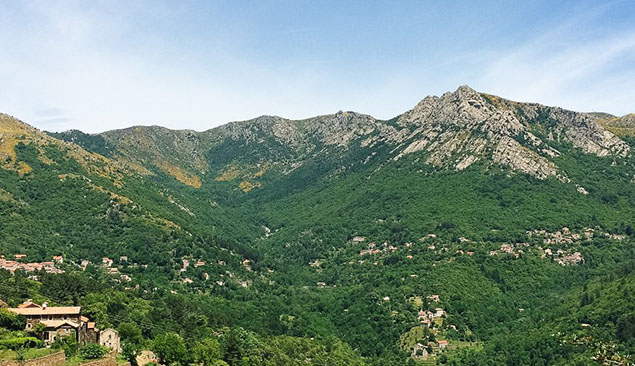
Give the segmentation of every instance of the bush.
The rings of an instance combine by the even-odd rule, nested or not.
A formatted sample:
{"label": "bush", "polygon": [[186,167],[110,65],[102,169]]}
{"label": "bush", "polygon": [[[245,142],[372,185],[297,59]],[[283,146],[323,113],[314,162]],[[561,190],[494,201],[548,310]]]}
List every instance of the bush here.
{"label": "bush", "polygon": [[87,359],[100,359],[108,352],[107,348],[95,343],[88,343],[80,349],[80,354],[82,358]]}
{"label": "bush", "polygon": [[61,337],[57,338],[55,342],[52,344],[52,348],[57,349],[62,349],[67,357],[71,357],[77,354],[77,342],[74,336],[67,336],[65,337]]}
{"label": "bush", "polygon": [[43,342],[34,337],[17,337],[8,339],[0,340],[0,349],[7,348],[13,350],[17,350],[23,348],[30,348],[41,347],[43,344]]}

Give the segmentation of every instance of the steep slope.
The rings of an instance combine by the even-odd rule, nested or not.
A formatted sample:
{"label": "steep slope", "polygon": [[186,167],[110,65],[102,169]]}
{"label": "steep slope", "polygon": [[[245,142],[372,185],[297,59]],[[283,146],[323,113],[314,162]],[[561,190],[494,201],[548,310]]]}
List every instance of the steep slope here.
{"label": "steep slope", "polygon": [[404,154],[422,150],[429,153],[427,162],[435,165],[448,166],[461,170],[482,159],[492,162],[535,176],[540,179],[558,175],[558,169],[551,159],[561,153],[552,147],[552,141],[567,142],[587,153],[603,156],[612,155],[624,157],[629,153],[629,146],[594,122],[592,118],[584,114],[533,104],[517,103],[484,94],[480,94],[468,87],[462,86],[454,93],[446,93],[441,98],[430,97],[425,99],[414,108],[399,119],[401,125],[414,127],[408,146],[401,152]]}
{"label": "steep slope", "polygon": [[[603,127],[606,114],[573,112],[559,108],[511,101],[462,86],[439,97],[426,97],[412,109],[386,122],[353,112],[342,112],[298,121],[266,116],[247,121],[230,123],[204,132],[174,131],[158,127],[137,127],[94,135],[109,145],[111,156],[122,164],[153,175],[153,181],[183,195],[191,202],[204,202],[254,212],[260,223],[275,229],[286,228],[271,248],[283,251],[285,243],[293,242],[304,233],[328,227],[330,239],[320,238],[320,246],[308,240],[293,254],[305,259],[319,256],[323,249],[340,244],[356,232],[374,231],[380,240],[391,240],[396,229],[403,240],[414,240],[440,226],[451,224],[455,236],[492,237],[512,237],[529,229],[574,225],[578,227],[598,225],[613,229],[631,224],[634,213],[633,181],[635,173],[631,146]],[[377,219],[387,224],[377,225]]]}
{"label": "steep slope", "polygon": [[95,174],[110,179],[116,184],[127,172],[124,167],[116,162],[107,159],[101,155],[87,151],[72,143],[67,143],[51,137],[24,123],[6,114],[0,114],[0,162],[3,169],[15,171],[22,177],[33,170],[28,164],[18,159],[15,148],[32,144],[37,150],[37,157],[41,163],[55,166],[55,162],[46,152],[56,150],[67,155],[78,163],[91,174]]}
{"label": "steep slope", "polygon": [[104,133],[102,136],[106,142],[115,147],[116,151],[113,155],[116,159],[127,165],[135,167],[143,167],[149,171],[155,169],[172,176],[184,184],[197,188],[201,186],[201,175],[205,174],[207,170],[205,159],[201,152],[202,151],[200,137],[192,131],[173,131],[160,127],[154,126],[152,127],[133,127],[122,130]]}
{"label": "steep slope", "polygon": [[180,256],[198,252],[201,257],[219,255],[222,246],[236,250],[235,258],[227,258],[227,263],[242,268],[239,264],[244,257],[238,253],[247,251],[237,245],[237,240],[252,236],[253,224],[240,222],[244,216],[228,208],[211,205],[211,200],[194,200],[151,181],[146,168],[111,159],[97,153],[86,151],[75,143],[59,140],[7,115],[0,115],[0,148],[1,154],[0,183],[0,252],[4,255],[27,254],[29,259],[35,261],[50,259],[52,255],[65,254],[66,258],[78,262],[83,259],[97,261],[104,257],[127,256],[138,263],[168,266],[160,270],[167,279],[172,277],[171,264],[180,261]]}

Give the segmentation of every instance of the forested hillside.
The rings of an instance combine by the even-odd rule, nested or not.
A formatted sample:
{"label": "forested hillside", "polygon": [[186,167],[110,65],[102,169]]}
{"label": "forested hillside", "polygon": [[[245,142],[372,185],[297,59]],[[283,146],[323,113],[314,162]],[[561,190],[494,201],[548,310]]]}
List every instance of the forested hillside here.
{"label": "forested hillside", "polygon": [[[0,253],[9,258],[26,253],[26,261],[46,261],[55,255],[64,255],[63,274],[0,271],[0,298],[13,306],[29,298],[61,305],[80,304],[100,326],[113,326],[121,331],[128,353],[169,343],[183,344],[173,363],[211,364],[221,359],[232,366],[269,364],[364,365],[442,364],[461,365],[569,365],[632,364],[635,347],[635,147],[631,119],[510,101],[463,87],[439,97],[427,97],[411,110],[387,121],[348,111],[299,121],[265,116],[204,131],[174,131],[159,127],[137,127],[91,135],[76,131],[45,134],[5,114],[0,117]],[[19,331],[7,319],[3,335]],[[104,257],[114,260],[110,267],[104,265]]]}

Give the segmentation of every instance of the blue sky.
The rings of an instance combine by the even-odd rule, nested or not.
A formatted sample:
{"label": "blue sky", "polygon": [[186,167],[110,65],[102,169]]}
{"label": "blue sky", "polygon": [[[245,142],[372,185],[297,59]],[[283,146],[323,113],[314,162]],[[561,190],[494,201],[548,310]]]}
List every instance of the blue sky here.
{"label": "blue sky", "polygon": [[388,119],[411,108],[426,95],[439,95],[466,83],[475,89],[521,101],[531,101],[583,111],[604,111],[618,115],[635,112],[635,1],[302,1],[114,1],[54,1],[0,0],[0,109],[42,129],[58,131],[73,128],[94,132],[140,124],[203,130],[231,121],[247,119],[266,114],[298,119],[350,109]]}

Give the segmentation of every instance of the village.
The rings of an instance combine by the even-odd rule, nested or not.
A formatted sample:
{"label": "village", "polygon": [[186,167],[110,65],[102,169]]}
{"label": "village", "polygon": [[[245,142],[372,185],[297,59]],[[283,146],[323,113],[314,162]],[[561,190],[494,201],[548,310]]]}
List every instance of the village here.
{"label": "village", "polygon": [[[552,263],[564,266],[584,264],[584,257],[580,251],[575,250],[577,243],[598,238],[619,241],[625,237],[586,228],[576,232],[565,227],[555,232],[541,230],[527,231],[527,241],[500,243],[482,243],[462,237],[450,242],[434,233],[427,234],[415,241],[401,243],[377,242],[368,240],[363,236],[355,236],[350,239],[351,249],[359,259],[350,260],[349,264],[362,265],[391,265],[383,262],[390,256],[400,256],[409,261],[420,255],[432,255],[435,260],[454,261],[476,256],[504,257],[514,260],[530,253],[542,259],[550,259]],[[46,302],[39,304],[28,300],[13,308],[5,307],[9,311],[25,317],[25,331],[40,329],[38,337],[48,348],[61,337],[73,337],[79,346],[91,343],[103,345],[116,353],[121,351],[119,335],[115,329],[101,329],[83,313],[80,306],[49,306]],[[452,353],[455,349],[473,346],[473,342],[457,337],[457,326],[448,323],[450,318],[437,293],[425,296],[421,296],[425,301],[416,302],[416,325],[402,335],[400,346],[417,363],[428,364]],[[126,256],[104,257],[94,263],[85,259],[77,262],[67,260],[61,255],[52,256],[50,261],[29,261],[27,254],[0,255],[0,268],[13,274],[19,270],[30,274],[30,278],[37,280],[37,273],[43,271],[49,274],[61,274],[76,268],[83,270],[96,266],[110,275],[111,280],[122,284],[133,281],[131,268],[144,268],[148,265],[135,263]],[[172,282],[178,285],[194,285],[208,281],[210,285],[225,286],[229,283],[245,288],[251,287],[251,280],[242,279],[231,271],[217,272],[211,282],[212,267],[223,267],[227,265],[224,260],[206,260],[189,255],[181,257],[173,269],[177,276]],[[313,259],[308,265],[320,273],[327,259]],[[236,263],[247,273],[253,272],[251,260],[245,258]],[[318,281],[314,284],[321,289],[336,288],[336,284],[329,284],[325,281]],[[419,274],[412,272],[409,276],[404,274],[402,280],[418,281]],[[391,302],[391,297],[382,295],[384,305]],[[124,290],[140,289],[136,287],[123,287]],[[460,327],[461,334],[465,333],[466,328]],[[177,286],[170,291],[176,293]],[[437,266],[433,260],[431,267]]]}
{"label": "village", "polygon": [[[438,334],[438,330],[442,326],[447,315],[443,308],[437,306],[434,311],[430,310],[426,311],[422,309],[419,310],[417,319],[422,327],[423,327],[427,330],[421,338],[412,348],[411,357],[416,360],[420,359],[424,360],[435,355],[435,352],[438,353],[448,348],[449,344],[449,340],[433,338],[430,335],[434,336]],[[440,302],[440,296],[435,294],[429,296],[428,299],[436,303]],[[437,329],[433,329],[433,325],[437,328]]]}
{"label": "village", "polygon": [[[409,352],[411,359],[417,363],[428,364],[437,364],[437,360],[444,358],[447,352],[464,347],[472,347],[475,343],[456,340],[451,341],[448,339],[449,333],[457,333],[457,326],[453,324],[448,324],[449,319],[449,314],[440,306],[441,298],[438,294],[433,294],[426,297],[425,303],[423,298],[419,296],[414,297],[409,300],[413,306],[421,306],[417,312],[416,323],[418,324],[400,336],[399,345],[403,351]],[[424,303],[429,305],[423,307]]]}
{"label": "village", "polygon": [[[562,266],[575,265],[584,263],[584,257],[582,253],[574,248],[576,244],[600,238],[615,241],[623,241],[627,235],[619,234],[614,234],[586,227],[579,230],[573,230],[563,226],[560,230],[552,232],[545,230],[526,231],[527,241],[498,244],[498,248],[487,251],[489,256],[508,255],[518,260],[522,255],[534,252],[542,259],[547,259]],[[349,243],[358,248],[363,245],[358,251],[359,260],[355,261],[349,261],[349,264],[367,264],[378,265],[382,263],[377,260],[377,256],[386,255],[405,251],[404,258],[410,260],[414,259],[417,253],[422,253],[422,249],[435,254],[453,257],[468,256],[474,256],[480,248],[492,243],[483,243],[463,237],[450,241],[438,238],[437,234],[431,233],[421,237],[415,242],[407,242],[403,244],[384,242],[380,244],[374,241],[367,241],[366,237],[357,235],[351,238]],[[325,260],[317,259],[309,264],[317,269]]]}
{"label": "village", "polygon": [[[6,270],[13,274],[17,271],[22,271],[29,274],[29,278],[33,280],[39,280],[37,273],[43,271],[49,274],[60,274],[65,273],[64,269],[60,268],[62,264],[85,271],[90,266],[96,266],[101,268],[112,277],[113,282],[123,284],[133,281],[131,273],[138,269],[146,269],[149,265],[136,263],[129,260],[128,256],[119,256],[117,260],[109,257],[103,257],[96,264],[85,258],[76,262],[72,261],[65,262],[63,255],[54,255],[51,261],[35,262],[28,262],[28,254],[15,254],[7,257],[14,259],[6,259],[7,255],[0,255],[0,270]],[[179,277],[174,281],[186,285],[196,283],[192,276],[192,268],[197,274],[196,278],[203,281],[208,281],[213,278],[208,271],[211,266],[223,268],[227,265],[226,261],[219,259],[211,263],[201,259],[197,259],[190,256],[181,257],[181,265],[178,271]],[[251,280],[246,279],[231,271],[227,270],[222,273],[216,275],[214,281],[210,281],[209,286],[217,286],[222,287],[232,284],[236,286],[246,288],[251,285]],[[251,259],[241,258],[239,263],[246,272],[252,272]],[[138,290],[138,285],[133,287],[125,286],[123,290]],[[234,253],[230,252],[230,256],[238,256]],[[172,290],[173,294],[178,291]]]}
{"label": "village", "polygon": [[44,271],[51,274],[55,274],[64,273],[64,271],[54,266],[59,263],[63,263],[63,259],[62,256],[53,256],[52,261],[40,262],[22,262],[27,258],[27,254],[17,254],[13,256],[14,260],[7,260],[4,254],[0,256],[0,269],[3,269],[13,273],[18,270],[21,270],[25,272]]}

